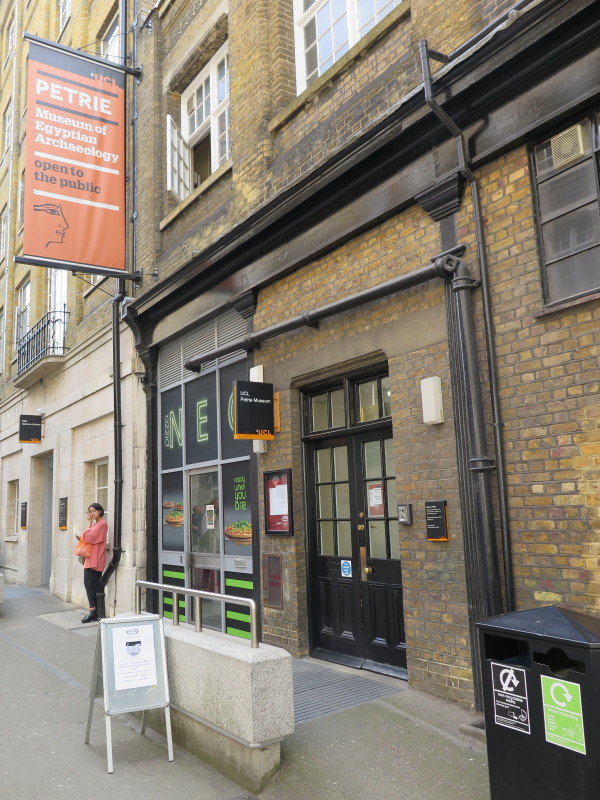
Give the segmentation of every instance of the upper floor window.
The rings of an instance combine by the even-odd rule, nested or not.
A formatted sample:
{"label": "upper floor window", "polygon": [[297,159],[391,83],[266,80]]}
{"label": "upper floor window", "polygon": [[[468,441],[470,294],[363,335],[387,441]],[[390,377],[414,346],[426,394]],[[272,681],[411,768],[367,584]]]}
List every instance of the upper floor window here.
{"label": "upper floor window", "polygon": [[385,16],[394,8],[400,4],[402,0],[294,0],[297,77],[297,86],[299,94],[329,68]]}
{"label": "upper floor window", "polygon": [[7,257],[8,243],[8,207],[5,205],[0,215],[0,263]]}
{"label": "upper floor window", "polygon": [[59,32],[62,32],[67,23],[70,18],[71,14],[71,0],[58,0],[59,14]]}
{"label": "upper floor window", "polygon": [[181,202],[191,191],[230,158],[229,115],[229,62],[226,42],[184,92],[181,97],[181,126],[169,115],[167,119],[167,188]]}
{"label": "upper floor window", "polygon": [[3,152],[6,153],[10,149],[12,137],[12,100],[11,100],[4,111],[3,118]]}
{"label": "upper floor window", "polygon": [[545,301],[548,306],[600,290],[600,219],[598,171],[599,128],[597,117],[594,123],[588,119],[571,126],[534,148],[533,158]]}
{"label": "upper floor window", "polygon": [[15,44],[15,22],[13,17],[9,23],[6,29],[6,58],[11,53],[14,48]]}
{"label": "upper floor window", "polygon": [[119,19],[119,15],[117,13],[109,24],[101,40],[101,55],[108,60],[117,63],[121,63],[121,55]]}
{"label": "upper floor window", "polygon": [[30,281],[26,280],[19,288],[17,292],[17,302],[15,320],[15,341],[18,343],[21,338],[29,331],[30,307]]}

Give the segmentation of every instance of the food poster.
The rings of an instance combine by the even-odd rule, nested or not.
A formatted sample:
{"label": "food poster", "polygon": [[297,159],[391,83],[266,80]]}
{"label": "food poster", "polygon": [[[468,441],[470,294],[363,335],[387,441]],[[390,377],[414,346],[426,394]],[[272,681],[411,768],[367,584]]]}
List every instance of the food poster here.
{"label": "food poster", "polygon": [[161,511],[162,523],[163,550],[183,552],[184,548],[184,516],[185,512],[183,498],[183,477],[181,472],[163,474],[162,482],[162,507]]}
{"label": "food poster", "polygon": [[239,462],[222,466],[223,501],[224,549],[226,555],[237,555],[251,557],[252,553],[252,519],[251,510],[249,462]]}

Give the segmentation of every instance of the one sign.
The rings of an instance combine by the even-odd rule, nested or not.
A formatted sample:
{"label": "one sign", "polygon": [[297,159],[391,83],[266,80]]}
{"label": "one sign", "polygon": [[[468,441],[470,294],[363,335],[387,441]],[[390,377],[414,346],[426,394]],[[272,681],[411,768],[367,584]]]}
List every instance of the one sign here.
{"label": "one sign", "polygon": [[349,560],[341,560],[341,577],[352,578],[352,562]]}
{"label": "one sign", "polygon": [[63,530],[67,529],[68,497],[59,498],[59,506],[58,511],[59,529]]}
{"label": "one sign", "polygon": [[291,469],[264,472],[264,489],[266,524],[266,534],[293,535],[292,495],[291,474]]}
{"label": "one sign", "polygon": [[425,503],[426,517],[427,539],[431,541],[448,541],[447,511],[447,505],[446,501],[428,501]]}
{"label": "one sign", "polygon": [[27,142],[25,179],[23,260],[32,259],[37,264],[99,274],[125,271],[125,75],[122,71],[86,58],[81,52],[58,49],[50,42],[42,44],[38,41],[29,43],[27,113]]}
{"label": "one sign", "polygon": [[20,508],[20,525],[21,529],[27,529],[27,502],[22,502]]}
{"label": "one sign", "polygon": [[[164,641],[163,620],[159,615],[144,614],[140,615],[120,615],[113,618],[100,619],[90,693],[90,702],[85,741],[89,745],[95,697],[103,696],[107,725],[107,750],[108,772],[113,773],[112,750],[112,737],[110,733],[110,715],[164,707],[169,759],[173,761],[167,670]],[[145,717],[142,717],[142,735],[145,727]]]}
{"label": "one sign", "polygon": [[584,726],[580,685],[575,683],[546,676],[541,676],[545,731],[546,741],[581,754],[586,754]]}
{"label": "one sign", "polygon": [[495,724],[528,734],[531,734],[526,679],[526,673],[524,669],[505,664],[491,662],[494,703],[494,717]]}
{"label": "one sign", "polygon": [[234,384],[234,439],[274,440],[274,419],[273,384],[238,380]]}
{"label": "one sign", "polygon": [[20,415],[19,422],[19,442],[24,443],[41,443],[42,439],[42,417],[34,415]]}
{"label": "one sign", "polygon": [[367,482],[367,487],[368,507],[369,517],[382,517],[385,513],[383,489],[383,481],[377,480],[379,481],[371,481]]}

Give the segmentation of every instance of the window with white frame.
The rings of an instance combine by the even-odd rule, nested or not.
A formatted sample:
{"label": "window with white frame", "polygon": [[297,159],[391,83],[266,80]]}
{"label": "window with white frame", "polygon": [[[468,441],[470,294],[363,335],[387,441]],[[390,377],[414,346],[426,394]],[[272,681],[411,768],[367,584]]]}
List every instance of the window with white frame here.
{"label": "window with white frame", "polygon": [[6,57],[10,54],[14,48],[15,44],[15,22],[13,17],[10,21],[6,29]]}
{"label": "window with white frame", "polygon": [[0,215],[0,263],[7,257],[8,243],[8,207],[5,205]]}
{"label": "window with white frame", "polygon": [[24,193],[25,173],[23,172],[20,177],[18,187],[18,196],[17,209],[18,217],[17,221],[19,226],[23,226],[24,216]]}
{"label": "window with white frame", "polygon": [[48,307],[49,317],[48,352],[58,355],[62,354],[62,350],[64,343],[66,324],[67,286],[67,273],[64,269],[48,269]]}
{"label": "window with white frame", "polygon": [[3,307],[0,311],[0,374],[4,373],[4,345],[5,339],[4,335],[5,331],[5,324],[4,311]]}
{"label": "window with white frame", "polygon": [[59,31],[62,32],[68,21],[71,15],[71,0],[58,0],[59,12]]}
{"label": "window with white frame", "polygon": [[109,490],[108,479],[108,460],[95,463],[95,489],[94,493],[95,501],[102,505],[106,513],[108,509]]}
{"label": "window with white frame", "polygon": [[108,60],[117,63],[121,63],[120,29],[119,24],[119,16],[117,13],[109,24],[101,40],[101,55]]}
{"label": "window with white frame", "polygon": [[29,330],[30,308],[30,282],[28,279],[22,283],[17,292],[17,299],[15,319],[15,340],[17,344]]}
{"label": "window with white frame", "polygon": [[19,480],[7,481],[7,521],[6,530],[7,538],[17,537],[20,527],[19,487]]}
{"label": "window with white frame", "polygon": [[9,151],[11,145],[12,135],[12,121],[13,117],[12,112],[12,99],[8,104],[3,114],[3,152],[5,153]]}
{"label": "window with white frame", "polygon": [[402,2],[402,0],[294,0],[295,36],[297,75],[297,89],[299,94],[329,68],[384,17]]}
{"label": "window with white frame", "polygon": [[550,305],[600,291],[600,271],[598,267],[600,256],[600,140],[595,132],[600,129],[600,113],[593,118],[581,120],[534,147],[532,154],[539,236],[545,303]]}
{"label": "window with white frame", "polygon": [[229,71],[228,48],[226,42],[181,95],[181,123],[179,127],[173,117],[167,116],[167,188],[179,202],[184,200],[191,191],[230,158],[229,118]]}

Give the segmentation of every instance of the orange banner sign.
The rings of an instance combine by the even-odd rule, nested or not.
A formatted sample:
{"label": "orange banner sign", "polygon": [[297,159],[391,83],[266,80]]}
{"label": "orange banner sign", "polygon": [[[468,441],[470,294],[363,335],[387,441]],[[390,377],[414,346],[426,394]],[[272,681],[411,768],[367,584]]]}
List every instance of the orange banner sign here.
{"label": "orange banner sign", "polygon": [[62,266],[76,271],[79,265],[87,272],[112,270],[125,271],[125,76],[121,71],[51,47],[30,42],[29,54],[25,190],[24,199],[24,256],[37,259],[42,266],[46,262],[63,262]]}

